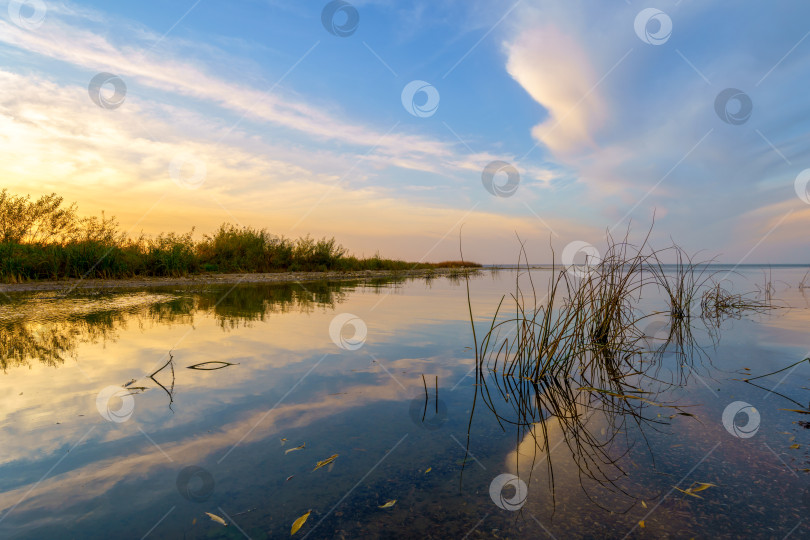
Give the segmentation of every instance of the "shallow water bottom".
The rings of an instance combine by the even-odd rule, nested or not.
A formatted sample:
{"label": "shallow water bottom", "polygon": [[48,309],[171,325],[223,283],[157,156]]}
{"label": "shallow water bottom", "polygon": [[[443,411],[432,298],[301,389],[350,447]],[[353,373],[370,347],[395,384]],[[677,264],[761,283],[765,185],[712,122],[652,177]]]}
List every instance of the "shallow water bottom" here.
{"label": "shallow water bottom", "polygon": [[[1,305],[3,363],[0,477],[0,535],[11,538],[266,538],[290,535],[295,520],[311,512],[294,537],[305,538],[536,538],[692,538],[798,538],[810,536],[809,429],[807,410],[810,366],[806,365],[748,384],[743,374],[774,372],[807,356],[808,302],[796,287],[779,291],[780,299],[792,309],[727,322],[712,332],[695,322],[695,334],[703,353],[688,359],[664,355],[655,362],[655,403],[636,409],[639,415],[616,415],[595,406],[583,428],[592,437],[573,441],[552,415],[529,431],[507,421],[520,394],[500,393],[497,374],[476,370],[465,282],[443,278],[433,280],[178,288],[54,298],[36,294],[15,297]],[[502,296],[514,289],[515,272],[485,273],[470,281],[470,298],[478,337],[484,334]],[[751,418],[742,408],[729,429],[723,424],[724,411],[741,401],[758,412],[757,430],[739,435]],[[779,278],[789,284],[801,270],[783,269]],[[613,441],[602,453],[597,442]],[[497,478],[510,474],[500,490]]]}

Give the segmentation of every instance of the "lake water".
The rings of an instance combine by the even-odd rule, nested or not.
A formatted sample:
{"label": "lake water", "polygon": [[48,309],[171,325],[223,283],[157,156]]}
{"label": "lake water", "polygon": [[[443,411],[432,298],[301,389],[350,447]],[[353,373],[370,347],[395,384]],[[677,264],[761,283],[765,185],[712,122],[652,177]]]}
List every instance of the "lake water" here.
{"label": "lake water", "polygon": [[[633,410],[622,413],[594,406],[581,426],[594,436],[573,440],[553,415],[529,431],[515,411],[531,409],[538,396],[501,390],[497,374],[484,369],[478,380],[465,281],[451,279],[170,288],[58,297],[53,293],[15,294],[0,300],[0,350],[4,369],[0,391],[0,536],[7,538],[289,538],[294,521],[311,511],[295,538],[786,538],[810,538],[810,415],[795,411],[810,409],[810,363],[747,383],[740,379],[776,371],[806,358],[810,349],[810,291],[797,289],[806,269],[778,266],[770,271],[778,310],[722,320],[718,326],[692,318],[693,354],[651,356],[646,400],[620,400]],[[469,280],[470,301],[479,343],[501,299],[515,290],[515,270],[485,271]],[[755,291],[764,280],[762,267],[742,267],[732,277],[737,292]],[[534,270],[535,285],[545,283],[551,272]],[[654,296],[641,300],[651,306],[662,299]]]}

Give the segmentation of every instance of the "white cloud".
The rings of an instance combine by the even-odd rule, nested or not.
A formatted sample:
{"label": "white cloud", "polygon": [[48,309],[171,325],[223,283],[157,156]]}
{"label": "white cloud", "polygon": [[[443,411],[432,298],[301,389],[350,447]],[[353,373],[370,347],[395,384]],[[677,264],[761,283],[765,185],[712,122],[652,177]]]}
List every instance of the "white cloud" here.
{"label": "white cloud", "polygon": [[548,110],[548,118],[532,130],[533,136],[548,147],[556,155],[568,156],[573,152],[594,147],[593,132],[601,126],[607,117],[604,101],[595,89],[598,80],[598,76],[580,42],[573,36],[551,22],[532,26],[518,35],[508,46],[508,72],[535,100]]}

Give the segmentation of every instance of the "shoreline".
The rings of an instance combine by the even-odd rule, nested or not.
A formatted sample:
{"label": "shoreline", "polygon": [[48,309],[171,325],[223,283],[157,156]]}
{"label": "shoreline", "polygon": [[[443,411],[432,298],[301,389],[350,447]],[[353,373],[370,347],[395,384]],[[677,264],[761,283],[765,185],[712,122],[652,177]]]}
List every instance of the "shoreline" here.
{"label": "shoreline", "polygon": [[47,281],[35,281],[20,283],[0,283],[0,293],[32,292],[43,291],[116,289],[190,285],[206,285],[252,283],[288,283],[322,281],[348,281],[372,278],[402,278],[439,277],[449,275],[462,275],[479,271],[486,268],[438,268],[434,269],[342,271],[309,272],[248,273],[198,274],[175,277],[144,277],[113,279],[71,279]]}

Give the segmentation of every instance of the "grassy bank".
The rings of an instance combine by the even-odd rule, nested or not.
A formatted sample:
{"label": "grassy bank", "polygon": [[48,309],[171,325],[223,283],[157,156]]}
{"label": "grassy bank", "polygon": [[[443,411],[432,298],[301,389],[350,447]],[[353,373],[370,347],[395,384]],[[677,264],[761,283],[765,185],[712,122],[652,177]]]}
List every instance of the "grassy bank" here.
{"label": "grassy bank", "polygon": [[11,195],[4,189],[0,194],[0,281],[8,283],[45,279],[161,277],[206,273],[238,273],[324,271],[401,270],[456,267],[476,267],[480,265],[453,261],[438,263],[415,263],[378,257],[360,258],[351,255],[333,238],[314,239],[309,236],[293,239],[273,235],[265,229],[224,224],[214,233],[195,241],[193,231],[183,234],[171,233],[133,238],[121,232],[115,218],[80,217],[75,204],[65,205],[62,197],[52,194],[33,201],[29,196]]}

